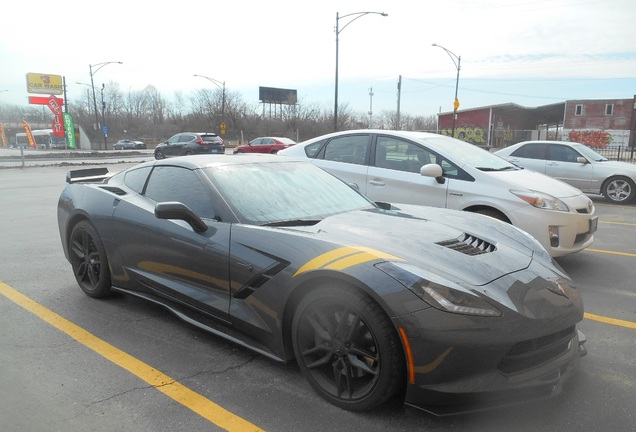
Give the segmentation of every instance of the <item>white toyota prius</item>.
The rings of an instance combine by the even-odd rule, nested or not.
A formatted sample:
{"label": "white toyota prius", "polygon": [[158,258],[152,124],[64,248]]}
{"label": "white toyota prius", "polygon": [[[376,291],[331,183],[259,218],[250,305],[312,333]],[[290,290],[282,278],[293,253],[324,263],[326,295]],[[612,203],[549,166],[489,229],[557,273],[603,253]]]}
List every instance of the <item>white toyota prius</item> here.
{"label": "white toyota prius", "polygon": [[415,204],[469,211],[490,216],[509,223],[527,232],[539,241],[553,257],[563,256],[589,247],[593,242],[598,223],[593,202],[579,190],[565,183],[542,174],[517,167],[504,159],[474,145],[452,138],[431,133],[381,130],[352,130],[325,135],[304,142],[279,152],[280,155],[305,158],[349,184],[376,202]]}

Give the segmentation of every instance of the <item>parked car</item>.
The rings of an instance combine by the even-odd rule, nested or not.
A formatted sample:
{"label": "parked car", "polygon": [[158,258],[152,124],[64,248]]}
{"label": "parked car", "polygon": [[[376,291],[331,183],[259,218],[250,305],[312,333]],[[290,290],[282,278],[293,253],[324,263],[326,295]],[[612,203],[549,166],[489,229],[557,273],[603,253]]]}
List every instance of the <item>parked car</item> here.
{"label": "parked car", "polygon": [[70,171],[58,205],[58,220],[63,250],[81,289],[90,297],[106,297],[114,291],[141,298],[162,306],[188,322],[277,361],[297,361],[304,376],[321,397],[342,408],[359,411],[372,409],[399,395],[406,404],[447,412],[466,409],[467,401],[549,396],[558,393],[564,380],[572,375],[585,352],[585,337],[576,327],[583,317],[582,301],[574,283],[537,241],[509,224],[471,213],[420,206],[378,206],[330,174],[302,160],[262,154],[231,157],[212,155],[145,162],[110,177],[106,168]]}
{"label": "parked car", "polygon": [[602,156],[586,145],[574,142],[546,141],[525,141],[505,148],[495,153],[516,165],[542,173],[568,183],[586,193],[603,195],[607,200],[615,203],[632,202],[636,196],[636,165],[624,162],[611,161]]}
{"label": "parked car", "polygon": [[313,139],[281,151],[279,155],[303,157],[352,185],[375,201],[425,205],[469,211],[488,215],[519,227],[537,239],[555,257],[580,251],[593,243],[598,221],[593,202],[578,189],[544,175],[519,168],[511,163],[476,146],[453,138],[430,133],[377,130],[359,130],[333,133]]}
{"label": "parked car", "polygon": [[124,139],[126,140],[120,140],[116,142],[113,146],[114,151],[115,150],[128,150],[141,149],[145,149],[147,148],[145,144],[143,142],[139,141],[135,141]]}
{"label": "parked car", "polygon": [[203,133],[183,132],[173,136],[166,141],[156,146],[154,154],[155,159],[163,159],[167,157],[184,156],[196,154],[225,154],[225,149],[224,140],[215,133]]}
{"label": "parked car", "polygon": [[235,148],[233,152],[234,154],[243,153],[270,153],[274,154],[281,150],[282,150],[296,144],[295,140],[283,137],[261,137],[249,141],[247,145],[240,145]]}

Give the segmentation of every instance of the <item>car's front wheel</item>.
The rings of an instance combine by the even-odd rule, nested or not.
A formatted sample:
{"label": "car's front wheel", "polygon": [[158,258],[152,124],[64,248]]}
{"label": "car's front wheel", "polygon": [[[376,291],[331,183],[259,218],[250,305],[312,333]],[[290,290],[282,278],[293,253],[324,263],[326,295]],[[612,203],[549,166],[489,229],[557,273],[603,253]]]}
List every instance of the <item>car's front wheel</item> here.
{"label": "car's front wheel", "polygon": [[293,319],[292,334],[295,356],[302,372],[314,389],[324,398],[335,405],[348,410],[361,411],[376,407],[396,395],[404,385],[405,379],[403,350],[395,328],[380,306],[367,296],[341,285],[316,288],[300,302]]}
{"label": "car's front wheel", "polygon": [[602,193],[609,201],[616,203],[621,203],[631,201],[636,197],[636,188],[634,182],[628,178],[624,177],[614,177],[609,179],[603,184]]}
{"label": "car's front wheel", "polygon": [[154,155],[157,160],[165,159],[165,155],[161,150],[157,149],[156,148]]}
{"label": "car's front wheel", "polygon": [[72,266],[75,277],[82,290],[88,295],[95,298],[104,297],[111,294],[111,276],[105,249],[101,240],[95,228],[87,221],[81,221],[75,225],[71,233],[70,242],[69,260]]}

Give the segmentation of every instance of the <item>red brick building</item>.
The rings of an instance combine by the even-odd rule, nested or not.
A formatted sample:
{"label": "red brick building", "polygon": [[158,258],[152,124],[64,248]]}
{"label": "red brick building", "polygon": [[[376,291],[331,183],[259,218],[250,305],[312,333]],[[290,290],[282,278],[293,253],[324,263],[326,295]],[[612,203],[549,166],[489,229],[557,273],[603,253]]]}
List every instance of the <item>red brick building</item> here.
{"label": "red brick building", "polygon": [[[455,122],[455,137],[480,146],[491,147],[504,147],[521,141],[535,139],[548,139],[583,142],[592,145],[605,146],[609,145],[634,146],[634,137],[636,129],[636,96],[631,99],[584,100],[571,100],[560,103],[531,108],[525,107],[512,103],[462,110],[458,110]],[[438,114],[438,131],[445,135],[452,135],[453,112]]]}

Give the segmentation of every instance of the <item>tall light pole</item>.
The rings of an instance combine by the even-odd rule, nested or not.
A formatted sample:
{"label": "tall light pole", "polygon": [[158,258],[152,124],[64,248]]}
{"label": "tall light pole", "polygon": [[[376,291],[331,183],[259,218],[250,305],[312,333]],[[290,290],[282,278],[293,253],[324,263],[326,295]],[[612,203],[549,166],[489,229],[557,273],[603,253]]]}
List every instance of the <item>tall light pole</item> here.
{"label": "tall light pole", "polygon": [[86,92],[87,102],[88,113],[89,117],[91,113],[90,110],[90,105],[91,99],[90,95],[91,85],[89,84],[84,83],[80,82],[76,82],[77,85],[87,86]]}
{"label": "tall light pole", "polygon": [[459,106],[459,101],[457,97],[458,91],[458,86],[460,69],[461,61],[461,56],[458,56],[451,51],[444,47],[434,43],[432,46],[438,47],[444,50],[449,56],[453,62],[456,68],[457,72],[456,84],[455,89],[455,97],[453,105],[454,107],[452,127],[452,132],[451,136],[455,138],[455,128],[457,113]]}
{"label": "tall light pole", "polygon": [[[123,64],[123,62],[119,61],[111,61],[109,62],[104,62],[92,65],[89,64],[89,70],[91,79],[91,83],[93,98],[94,108],[95,112],[96,128],[99,129],[99,122],[95,91],[93,78],[94,74],[98,72],[102,68],[107,65],[112,63]],[[106,134],[104,134],[104,148],[105,150],[107,145],[106,138]],[[93,68],[95,67],[97,68],[94,71]]]}
{"label": "tall light pole", "polygon": [[222,114],[221,118],[223,123],[225,120],[225,110],[226,92],[225,81],[220,81],[206,76],[195,74],[192,76],[196,77],[200,77],[208,80],[214,84],[220,89],[222,90]]}
{"label": "tall light pole", "polygon": [[[388,16],[388,14],[381,12],[374,12],[366,11],[364,12],[359,12],[351,13],[341,16],[340,17],[337,11],[336,18],[336,24],[335,28],[336,38],[336,52],[335,75],[334,120],[334,131],[338,131],[338,76],[339,68],[338,70],[339,58],[339,35],[349,24],[365,15],[374,14],[380,15],[384,17]],[[347,17],[351,17],[349,21],[341,28],[339,26],[339,20]]]}

